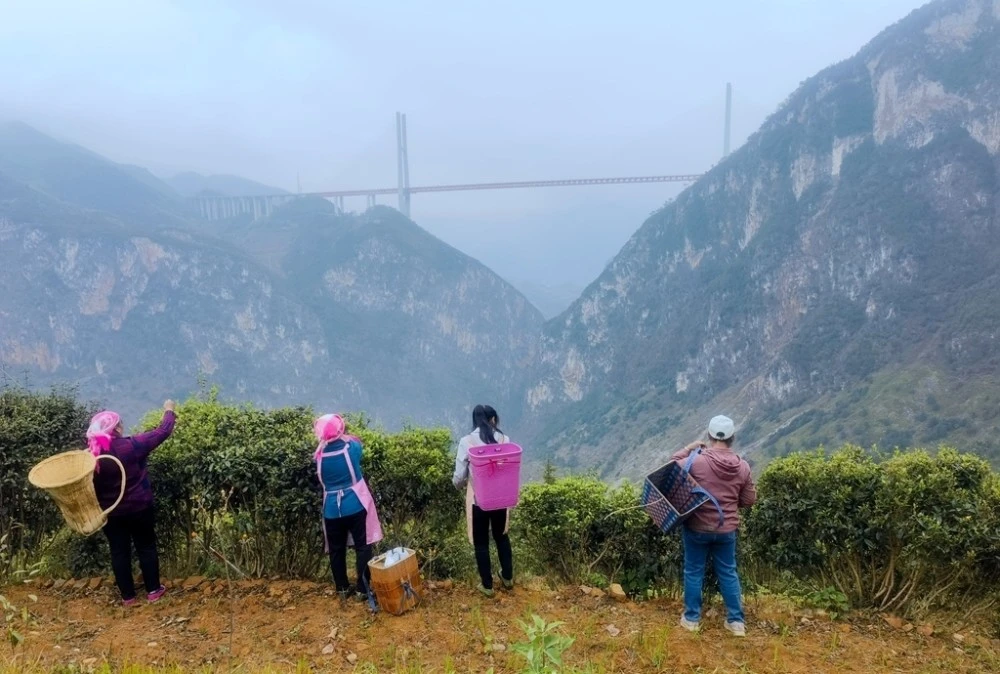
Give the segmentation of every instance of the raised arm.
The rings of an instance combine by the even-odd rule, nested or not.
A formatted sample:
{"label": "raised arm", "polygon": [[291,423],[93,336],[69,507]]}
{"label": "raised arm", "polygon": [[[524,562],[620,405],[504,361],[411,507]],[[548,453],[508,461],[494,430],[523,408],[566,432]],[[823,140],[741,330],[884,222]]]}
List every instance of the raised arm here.
{"label": "raised arm", "polygon": [[704,442],[699,440],[691,443],[686,446],[672,455],[670,461],[680,461],[687,458],[692,452],[700,447],[704,447]]}
{"label": "raised arm", "polygon": [[176,421],[175,404],[170,399],[164,403],[164,414],[160,424],[155,429],[136,435],[131,438],[134,447],[140,458],[145,457],[166,440],[172,433]]}

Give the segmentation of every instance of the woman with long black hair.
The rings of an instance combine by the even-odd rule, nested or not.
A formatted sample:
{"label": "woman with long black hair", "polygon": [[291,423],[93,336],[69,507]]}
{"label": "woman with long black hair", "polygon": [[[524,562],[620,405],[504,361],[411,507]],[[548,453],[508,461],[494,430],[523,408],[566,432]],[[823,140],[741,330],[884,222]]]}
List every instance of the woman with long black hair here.
{"label": "woman with long black hair", "polygon": [[469,449],[485,445],[510,443],[509,439],[499,428],[499,415],[493,407],[486,405],[477,405],[473,411],[473,431],[461,439],[458,445],[453,482],[457,489],[466,489],[466,508],[468,536],[474,547],[477,566],[481,580],[479,591],[488,598],[493,596],[493,578],[489,546],[489,539],[491,532],[495,542],[501,569],[501,582],[506,589],[513,589],[513,573],[512,550],[509,534],[509,509],[484,511],[475,503],[475,487],[470,479]]}

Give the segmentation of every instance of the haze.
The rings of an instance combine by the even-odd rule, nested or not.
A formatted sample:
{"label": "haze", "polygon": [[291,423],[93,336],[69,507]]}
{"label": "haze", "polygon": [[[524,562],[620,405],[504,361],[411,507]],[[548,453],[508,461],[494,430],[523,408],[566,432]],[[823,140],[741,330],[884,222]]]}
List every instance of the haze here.
{"label": "haze", "polygon": [[[736,149],[804,78],[856,52],[867,40],[923,3],[913,0],[818,2],[566,2],[407,2],[341,3],[301,0],[23,2],[0,0],[0,117],[18,119],[119,161],[143,165],[163,176],[182,171],[235,174],[294,191],[395,186],[395,110],[408,113],[411,184],[695,173],[704,171],[721,157],[725,82],[734,85],[733,145]],[[516,283],[581,286],[593,280],[648,214],[681,188],[662,185],[599,187],[414,195],[412,215],[419,224]],[[364,198],[346,204],[362,210]]]}

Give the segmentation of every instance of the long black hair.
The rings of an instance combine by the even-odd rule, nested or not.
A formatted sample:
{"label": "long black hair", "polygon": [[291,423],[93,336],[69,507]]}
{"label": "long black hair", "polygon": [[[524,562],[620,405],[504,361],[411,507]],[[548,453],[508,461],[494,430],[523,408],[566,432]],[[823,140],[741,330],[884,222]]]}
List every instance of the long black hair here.
{"label": "long black hair", "polygon": [[498,444],[494,432],[499,430],[497,426],[499,419],[498,414],[494,408],[488,405],[476,405],[472,412],[473,429],[478,430],[481,441],[487,444]]}

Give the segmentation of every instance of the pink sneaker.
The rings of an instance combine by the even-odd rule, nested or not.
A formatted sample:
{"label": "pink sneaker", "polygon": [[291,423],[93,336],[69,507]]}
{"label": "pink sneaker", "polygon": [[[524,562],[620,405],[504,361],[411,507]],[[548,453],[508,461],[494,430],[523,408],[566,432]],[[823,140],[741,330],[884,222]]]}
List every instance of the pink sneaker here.
{"label": "pink sneaker", "polygon": [[132,597],[134,598],[128,599],[123,599],[121,604],[125,607],[131,607],[136,605],[137,603],[137,598]]}
{"label": "pink sneaker", "polygon": [[166,588],[163,584],[158,589],[148,594],[147,597],[149,603],[154,603],[161,599],[166,592]]}

